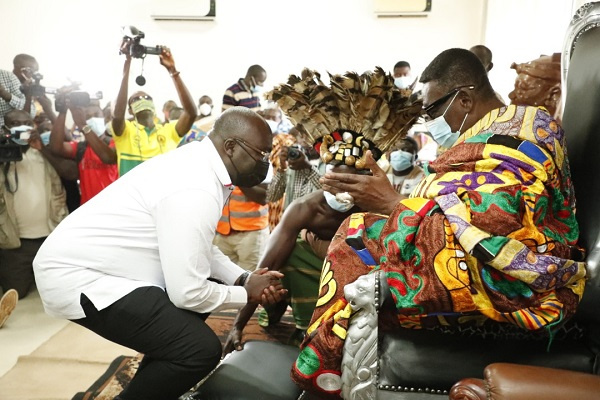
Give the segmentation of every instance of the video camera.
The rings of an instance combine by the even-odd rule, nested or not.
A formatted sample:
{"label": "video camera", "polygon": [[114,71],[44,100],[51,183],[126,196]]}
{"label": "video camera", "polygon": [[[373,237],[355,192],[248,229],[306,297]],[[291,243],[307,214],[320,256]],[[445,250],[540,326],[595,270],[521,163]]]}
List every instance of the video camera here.
{"label": "video camera", "polygon": [[55,95],[55,108],[57,112],[60,112],[66,110],[66,99],[69,99],[71,106],[80,107],[84,107],[89,106],[91,100],[99,100],[103,98],[103,93],[100,91],[96,92],[93,96],[86,92],[78,90],[79,86],[79,83],[73,83],[69,86],[64,87],[60,89],[52,88],[47,88],[41,84],[41,80],[45,77],[41,73],[35,72],[32,76],[34,83],[29,88],[32,97],[40,97],[49,94]]}
{"label": "video camera", "polygon": [[1,128],[0,131],[0,163],[4,163],[18,161],[22,161],[22,150],[21,146],[12,141],[12,137],[20,138],[23,132],[17,132],[13,133],[5,128]]}
{"label": "video camera", "polygon": [[147,54],[156,55],[160,55],[162,52],[162,47],[157,45],[153,47],[151,46],[143,46],[140,42],[145,36],[144,32],[139,30],[133,26],[124,26],[122,29],[125,37],[132,41],[129,52],[131,57],[136,58],[144,58]]}
{"label": "video camera", "polygon": [[61,93],[56,93],[55,100],[55,108],[57,112],[62,112],[66,111],[67,107],[66,100],[69,99],[70,106],[75,107],[85,107],[89,106],[92,100],[99,100],[103,98],[103,94],[101,91],[97,92],[92,96],[87,92],[79,90],[72,91]]}

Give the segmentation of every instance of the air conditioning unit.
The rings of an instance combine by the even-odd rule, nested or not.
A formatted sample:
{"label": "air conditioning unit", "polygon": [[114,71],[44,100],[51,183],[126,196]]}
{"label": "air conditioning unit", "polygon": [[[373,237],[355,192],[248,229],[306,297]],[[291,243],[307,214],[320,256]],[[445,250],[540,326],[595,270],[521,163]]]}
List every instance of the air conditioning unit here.
{"label": "air conditioning unit", "polygon": [[374,0],[374,9],[376,16],[380,18],[397,17],[426,17],[427,13],[431,11],[432,0]]}
{"label": "air conditioning unit", "polygon": [[150,0],[148,6],[151,18],[155,20],[179,20],[202,21],[211,21],[215,19],[216,13],[216,0],[171,0],[167,1],[163,0]]}

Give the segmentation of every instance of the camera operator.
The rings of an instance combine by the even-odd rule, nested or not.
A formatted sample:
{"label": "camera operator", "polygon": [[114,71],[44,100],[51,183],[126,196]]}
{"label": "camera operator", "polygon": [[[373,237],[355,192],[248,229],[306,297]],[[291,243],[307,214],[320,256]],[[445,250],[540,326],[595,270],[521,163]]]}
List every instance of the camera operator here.
{"label": "camera operator", "polygon": [[[124,65],[123,76],[118,96],[116,100],[111,128],[117,149],[119,177],[144,161],[162,153],[175,149],[181,139],[190,129],[197,115],[196,107],[194,101],[175,67],[173,56],[167,47],[162,47],[162,51],[159,56],[161,64],[165,67],[173,81],[184,111],[177,122],[172,122],[162,125],[156,116],[154,104],[151,97],[147,93],[139,91],[128,98],[129,73],[132,59],[130,49],[133,42],[131,38],[125,36],[121,45],[121,51],[126,57]],[[130,113],[135,117],[134,121],[125,120],[125,112],[128,107]]]}
{"label": "camera operator", "polygon": [[[64,95],[55,100],[61,109],[51,132],[49,146],[52,153],[58,156],[76,161],[78,165],[81,197],[80,203],[83,204],[113,182],[118,178],[117,159],[114,142],[109,136],[105,135],[105,125],[103,112],[97,100],[84,107],[76,104],[72,104],[68,96]],[[73,119],[80,132],[82,132],[85,140],[80,142],[74,141],[65,141],[65,122],[68,109],[70,110]]]}
{"label": "camera operator", "polygon": [[26,296],[34,282],[32,262],[39,248],[45,239],[68,213],[66,202],[66,194],[60,178],[77,179],[77,169],[74,162],[54,156],[42,143],[39,134],[33,127],[33,121],[30,115],[22,110],[11,110],[5,116],[5,124],[2,128],[5,141],[0,144],[0,151],[12,150],[13,143],[19,145],[23,160],[7,162],[0,165],[0,202],[5,205],[0,210],[0,266],[0,286],[4,291],[15,289],[21,299]]}
{"label": "camera operator", "polygon": [[[0,70],[0,126],[4,126],[4,116],[10,111],[15,109],[22,110],[25,108],[26,99],[24,93],[20,90],[21,86],[20,80],[16,73],[6,70]],[[34,113],[32,117],[36,114]]]}
{"label": "camera operator", "polygon": [[[43,111],[53,123],[57,119],[53,109],[51,100],[45,95],[43,86],[40,86],[39,81],[41,77],[38,72],[39,68],[39,64],[33,56],[26,54],[18,54],[13,60],[13,72],[20,82],[20,89],[25,96],[25,103],[23,109],[30,112],[33,118],[37,114],[36,110],[37,108],[35,103],[37,102]],[[34,80],[37,74],[38,80]]]}

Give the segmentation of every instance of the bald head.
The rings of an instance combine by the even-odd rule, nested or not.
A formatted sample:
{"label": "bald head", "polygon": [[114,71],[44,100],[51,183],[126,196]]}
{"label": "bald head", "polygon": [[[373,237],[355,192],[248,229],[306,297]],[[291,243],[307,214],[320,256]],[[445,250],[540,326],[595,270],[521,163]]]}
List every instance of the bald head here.
{"label": "bald head", "polygon": [[493,68],[492,53],[490,49],[483,45],[477,45],[470,48],[469,50],[479,58],[485,69],[487,73]]}
{"label": "bald head", "polygon": [[271,131],[265,120],[255,112],[245,107],[232,107],[223,112],[215,122],[211,135],[213,138],[223,140],[234,137],[241,138],[245,140],[249,140],[261,138],[266,138],[271,139]]}

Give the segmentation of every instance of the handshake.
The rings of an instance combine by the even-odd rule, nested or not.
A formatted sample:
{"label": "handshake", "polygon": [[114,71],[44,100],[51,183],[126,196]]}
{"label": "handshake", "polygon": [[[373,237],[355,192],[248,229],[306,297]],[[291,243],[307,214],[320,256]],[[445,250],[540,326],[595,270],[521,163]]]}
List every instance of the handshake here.
{"label": "handshake", "polygon": [[261,268],[249,274],[245,273],[238,279],[238,284],[244,287],[248,293],[248,303],[267,305],[277,303],[287,297],[287,290],[283,288],[282,284],[280,279],[285,275],[277,271],[270,271],[266,268]]}

